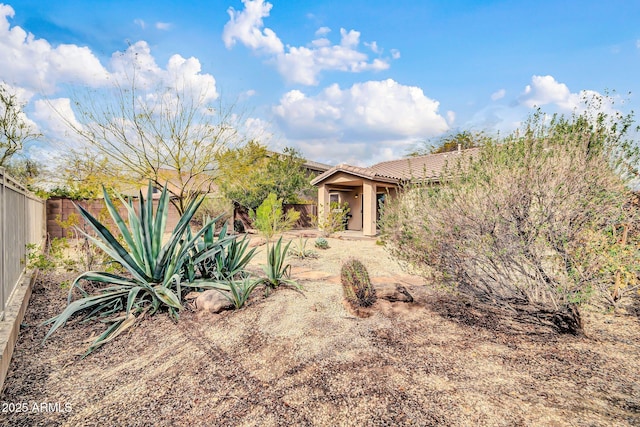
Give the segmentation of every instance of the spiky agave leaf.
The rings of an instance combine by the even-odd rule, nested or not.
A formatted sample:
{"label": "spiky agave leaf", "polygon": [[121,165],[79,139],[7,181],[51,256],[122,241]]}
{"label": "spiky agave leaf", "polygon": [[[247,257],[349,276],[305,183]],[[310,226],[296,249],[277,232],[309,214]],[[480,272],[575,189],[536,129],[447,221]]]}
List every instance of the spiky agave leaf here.
{"label": "spiky agave leaf", "polygon": [[272,247],[267,249],[267,265],[262,267],[267,277],[263,280],[267,285],[273,288],[277,287],[281,284],[286,284],[291,285],[299,289],[302,287],[293,280],[289,279],[292,266],[288,264],[285,265],[285,261],[291,241],[290,241],[282,248],[282,237],[280,237],[276,243]]}
{"label": "spiky agave leaf", "polygon": [[65,325],[70,318],[75,314],[81,311],[86,310],[104,303],[116,300],[126,296],[129,292],[130,288],[122,285],[122,289],[82,298],[72,302],[58,315],[44,322],[43,324],[53,323],[50,329],[44,337],[43,342],[47,340],[56,330]]}
{"label": "spiky agave leaf", "polygon": [[[177,319],[182,306],[182,291],[184,287],[206,289],[220,289],[224,286],[196,278],[195,274],[183,275],[189,267],[207,258],[214,258],[225,251],[226,247],[235,241],[235,236],[226,236],[226,229],[216,241],[213,232],[217,218],[211,219],[198,233],[192,234],[189,223],[204,198],[196,198],[191,201],[166,243],[162,245],[168,212],[168,192],[164,187],[155,214],[153,210],[152,187],[149,183],[146,200],[141,192],[137,210],[131,201],[126,202],[119,194],[119,199],[126,208],[128,221],[124,220],[105,191],[105,203],[125,243],[124,247],[107,228],[82,207],[78,206],[80,213],[95,232],[96,236],[81,232],[94,243],[130,272],[132,278],[105,272],[89,271],[78,276],[71,286],[67,307],[58,315],[45,322],[52,325],[44,340],[67,323],[71,317],[82,312],[87,320],[123,313],[125,315],[109,320],[112,324],[90,346],[87,354],[104,343],[108,342],[135,323],[139,313],[153,314],[164,307],[173,318]],[[79,284],[83,281],[111,284],[97,295],[90,296]],[[72,302],[74,288],[81,292],[82,298]]]}

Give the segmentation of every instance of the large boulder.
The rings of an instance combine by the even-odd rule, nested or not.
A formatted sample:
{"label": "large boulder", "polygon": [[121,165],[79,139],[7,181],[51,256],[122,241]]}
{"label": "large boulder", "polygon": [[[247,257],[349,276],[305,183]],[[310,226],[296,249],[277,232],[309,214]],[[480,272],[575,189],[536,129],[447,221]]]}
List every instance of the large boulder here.
{"label": "large boulder", "polygon": [[195,306],[198,311],[203,311],[211,313],[218,313],[225,310],[231,309],[233,305],[228,298],[223,295],[223,291],[212,289],[200,293],[195,300]]}

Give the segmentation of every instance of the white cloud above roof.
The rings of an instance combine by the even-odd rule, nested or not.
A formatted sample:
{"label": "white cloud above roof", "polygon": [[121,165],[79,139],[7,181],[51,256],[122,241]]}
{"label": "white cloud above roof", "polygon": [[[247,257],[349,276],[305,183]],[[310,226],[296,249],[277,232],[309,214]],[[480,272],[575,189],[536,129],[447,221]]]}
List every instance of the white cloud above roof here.
{"label": "white cloud above roof", "polygon": [[604,96],[599,92],[591,90],[581,90],[578,92],[571,92],[567,85],[559,82],[552,75],[540,76],[534,75],[518,99],[519,104],[529,108],[548,106],[552,106],[557,108],[564,113],[576,111],[581,112],[586,110],[588,105],[592,111],[600,111],[610,113],[615,111],[613,104],[619,97],[615,96]]}
{"label": "white cloud above roof", "polygon": [[[332,30],[327,27],[321,27],[315,32],[316,38],[306,46],[292,46],[284,44],[272,29],[264,27],[263,19],[269,16],[273,5],[263,0],[242,0],[245,7],[241,12],[231,8],[229,10],[230,19],[225,26],[222,37],[226,47],[230,49],[238,42],[255,51],[267,55],[270,61],[276,64],[276,68],[287,82],[305,85],[317,85],[319,76],[321,72],[330,70],[357,73],[365,71],[378,71],[388,69],[390,65],[390,58],[375,58],[371,60],[367,54],[359,50],[360,32],[353,30],[340,29],[340,44],[333,44],[326,36]],[[384,50],[373,41],[363,43],[375,54],[381,55]],[[393,49],[391,54],[393,59],[399,58],[399,52]]]}
{"label": "white cloud above roof", "polygon": [[388,160],[402,155],[409,144],[417,138],[424,138],[440,134],[448,130],[447,120],[438,112],[439,102],[428,98],[420,88],[402,85],[390,79],[380,81],[371,81],[353,84],[350,88],[342,89],[336,84],[327,87],[319,95],[309,96],[298,90],[289,91],[280,99],[280,103],[273,110],[277,122],[290,139],[302,141],[323,140],[335,142],[331,149],[338,153],[337,145],[352,145],[355,150],[361,146],[367,148],[361,154],[360,160],[369,159]]}
{"label": "white cloud above roof", "polygon": [[538,106],[542,106],[550,104],[554,104],[563,109],[567,110],[571,110],[577,107],[580,102],[579,94],[571,93],[566,84],[557,82],[555,78],[549,75],[543,76],[534,75],[530,84],[526,86],[524,91],[519,98],[520,103],[530,108]]}
{"label": "white cloud above roof", "polygon": [[169,59],[165,68],[159,66],[156,61],[147,42],[141,40],[131,45],[123,52],[116,52],[112,55],[110,63],[111,73],[110,78],[121,84],[130,80],[132,76],[132,67],[135,67],[135,76],[137,89],[153,91],[161,85],[189,91],[203,97],[205,102],[216,99],[219,95],[216,89],[216,80],[211,74],[203,73],[200,61],[196,57],[185,58],[177,54],[172,55]]}

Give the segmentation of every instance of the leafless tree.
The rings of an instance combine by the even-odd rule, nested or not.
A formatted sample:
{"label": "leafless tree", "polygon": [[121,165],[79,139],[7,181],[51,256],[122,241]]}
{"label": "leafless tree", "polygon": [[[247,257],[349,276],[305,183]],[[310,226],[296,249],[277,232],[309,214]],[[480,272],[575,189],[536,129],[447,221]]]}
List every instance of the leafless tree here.
{"label": "leafless tree", "polygon": [[6,167],[13,156],[20,152],[26,143],[42,136],[27,122],[23,109],[25,104],[19,101],[18,97],[3,83],[0,83],[0,167]]}
{"label": "leafless tree", "polygon": [[82,150],[89,150],[92,154],[88,157],[99,164],[105,162],[103,173],[114,178],[113,184],[143,185],[149,179],[158,187],[168,184],[168,190],[172,196],[172,202],[181,213],[195,195],[212,191],[217,169],[216,155],[221,148],[234,146],[245,139],[239,130],[240,116],[235,110],[235,105],[225,105],[221,100],[213,101],[208,91],[213,88],[196,88],[184,83],[173,82],[169,85],[156,87],[152,90],[139,84],[134,75],[125,84],[115,83],[108,90],[100,89],[76,93],[73,97],[74,118],[63,117],[66,123],[87,145],[82,149],[75,148],[73,158],[83,157]]}

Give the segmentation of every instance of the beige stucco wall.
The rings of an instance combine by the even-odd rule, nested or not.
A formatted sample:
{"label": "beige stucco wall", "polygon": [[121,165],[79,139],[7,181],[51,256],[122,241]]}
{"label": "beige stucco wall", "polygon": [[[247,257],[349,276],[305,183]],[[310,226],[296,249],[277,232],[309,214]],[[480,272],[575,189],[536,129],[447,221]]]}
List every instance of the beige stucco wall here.
{"label": "beige stucco wall", "polygon": [[350,213],[352,216],[349,221],[348,226],[348,230],[362,230],[362,201],[361,188],[357,187],[355,191],[349,192],[343,192],[341,193],[343,201],[348,203],[350,208]]}
{"label": "beige stucco wall", "polygon": [[[390,199],[396,198],[397,192],[393,185],[355,177],[352,175],[340,172],[327,179],[327,181],[318,185],[318,210],[320,218],[324,213],[322,208],[325,203],[328,207],[329,199],[329,194],[338,194],[341,203],[347,202],[349,204],[351,217],[348,223],[348,230],[362,231],[364,235],[375,236],[377,232],[377,194],[387,194]],[[338,188],[332,188],[333,185]]]}

